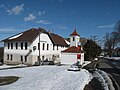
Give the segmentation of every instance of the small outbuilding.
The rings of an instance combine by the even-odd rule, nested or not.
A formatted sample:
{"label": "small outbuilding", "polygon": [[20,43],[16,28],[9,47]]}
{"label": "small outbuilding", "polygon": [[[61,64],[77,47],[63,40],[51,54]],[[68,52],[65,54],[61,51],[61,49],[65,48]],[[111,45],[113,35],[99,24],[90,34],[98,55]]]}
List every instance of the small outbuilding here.
{"label": "small outbuilding", "polygon": [[80,48],[73,46],[61,52],[61,64],[70,64],[71,65],[77,63],[77,61],[81,62],[78,64],[82,65],[84,62],[84,54],[83,50],[80,49]]}
{"label": "small outbuilding", "polygon": [[84,52],[81,46],[80,40],[80,36],[76,31],[75,29],[74,31],[71,35],[70,33],[70,47],[67,49],[61,52],[61,64],[66,64],[71,65],[77,63],[79,60],[79,65],[82,65],[84,62]]}

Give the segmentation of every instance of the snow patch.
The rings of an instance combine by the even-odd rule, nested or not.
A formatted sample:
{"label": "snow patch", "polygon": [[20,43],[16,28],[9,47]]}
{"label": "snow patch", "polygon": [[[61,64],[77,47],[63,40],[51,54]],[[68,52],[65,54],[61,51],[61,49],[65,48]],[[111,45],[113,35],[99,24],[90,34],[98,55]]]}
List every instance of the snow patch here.
{"label": "snow patch", "polygon": [[5,65],[0,66],[0,69],[3,69],[16,67],[26,67],[28,66],[23,64],[15,65],[9,65],[3,64]]}
{"label": "snow patch", "polygon": [[84,64],[81,66],[83,67],[91,63],[91,61],[84,61]]}
{"label": "snow patch", "polygon": [[11,40],[9,39],[14,39],[19,37],[24,33],[20,33],[22,34],[19,34],[8,39]]}

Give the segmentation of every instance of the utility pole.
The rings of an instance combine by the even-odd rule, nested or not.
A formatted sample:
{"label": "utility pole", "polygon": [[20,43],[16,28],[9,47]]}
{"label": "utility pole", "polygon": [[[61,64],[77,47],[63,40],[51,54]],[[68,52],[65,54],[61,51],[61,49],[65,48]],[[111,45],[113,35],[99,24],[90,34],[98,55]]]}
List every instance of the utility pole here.
{"label": "utility pole", "polygon": [[42,31],[40,31],[41,28],[39,28],[39,44],[38,43],[39,47],[38,45],[39,49],[39,56],[38,61],[39,59],[39,65],[41,66],[42,65],[40,57],[40,33],[41,35]]}

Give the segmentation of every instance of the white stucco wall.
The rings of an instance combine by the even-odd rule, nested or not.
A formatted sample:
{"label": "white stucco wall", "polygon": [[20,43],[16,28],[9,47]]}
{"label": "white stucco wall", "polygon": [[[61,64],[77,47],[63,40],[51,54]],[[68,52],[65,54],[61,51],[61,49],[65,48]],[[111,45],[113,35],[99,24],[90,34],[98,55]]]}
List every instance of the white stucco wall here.
{"label": "white stucco wall", "polygon": [[[70,46],[76,46],[77,47],[80,40],[80,37],[78,36],[74,36],[70,36]],[[73,37],[74,37],[75,40],[73,42]]]}
{"label": "white stucco wall", "polygon": [[[28,42],[26,43],[28,43],[28,47],[26,51],[25,48],[25,42],[23,42],[23,48],[21,51],[21,42],[18,42],[18,49],[16,49],[15,44],[17,42],[12,42],[13,44],[13,49],[11,49],[11,46],[9,50],[7,44],[5,41],[4,54],[4,62],[7,64],[18,64],[22,63],[21,60],[21,58],[19,57],[23,56],[23,63],[25,64],[34,65],[36,61],[37,62],[38,60],[39,52],[38,48],[39,38],[38,36],[32,43]],[[55,59],[60,60],[61,55],[61,51],[66,49],[66,47],[64,47],[58,46],[58,50],[57,51],[57,46],[54,47],[54,51],[53,48],[53,44],[48,35],[43,33],[41,33],[40,36],[40,59],[41,57],[41,60],[44,55],[44,60],[48,59],[49,60],[53,60],[53,55],[57,57],[57,58]],[[13,56],[12,60],[7,60],[7,54],[12,55],[13,55]],[[24,58],[30,50],[32,51],[27,57],[27,61],[26,63]],[[43,43],[45,43],[45,50],[41,49],[43,48]],[[49,48],[47,51],[47,44],[49,44]],[[36,46],[36,50],[33,50],[33,47]],[[11,43],[10,41],[9,43]]]}
{"label": "white stucco wall", "polygon": [[[59,59],[61,56],[61,51],[67,49],[64,47],[58,46],[58,50],[57,51],[57,46],[54,46],[54,51],[53,48],[53,44],[48,35],[43,33],[41,35],[40,33],[40,57],[42,61],[42,56],[44,56],[44,60],[49,59],[47,60],[52,60],[53,59],[53,55],[56,56],[60,56],[56,59]],[[30,48],[32,48],[34,46],[38,47],[35,49],[37,50],[35,50],[30,54],[33,55],[35,57],[36,57],[39,56],[38,44],[39,42],[39,37],[37,37],[31,45]],[[45,48],[43,51],[43,42],[45,44]],[[49,48],[47,51],[47,44],[49,44]],[[37,61],[37,58],[34,58],[34,61],[33,62]]]}
{"label": "white stucco wall", "polygon": [[84,63],[84,53],[81,54],[81,55],[81,59],[77,59],[77,54],[79,54],[81,53],[66,53],[62,52],[61,55],[61,64],[66,64],[71,65],[75,63],[79,60],[81,65]]}
{"label": "white stucco wall", "polygon": [[[24,59],[24,58],[29,51],[30,50],[29,46],[32,44],[29,42],[27,42],[27,46],[28,44],[27,49],[26,51],[25,49],[25,42],[22,42],[23,44],[23,48],[21,51],[21,45],[20,47],[21,43],[21,42],[18,42],[17,41],[18,45],[18,49],[17,50],[15,44],[16,42],[8,42],[10,43],[13,43],[13,49],[11,49],[11,45],[9,50],[7,45],[8,43],[7,41],[6,43],[5,41],[4,52],[4,63],[9,64],[21,64],[22,63],[21,60],[21,56],[23,56],[23,62],[24,62],[27,64],[31,64],[32,60],[31,59],[32,56],[30,54],[27,58],[27,62],[26,63]],[[9,55],[9,60],[7,60],[7,55]],[[12,61],[11,59],[10,55],[11,56],[12,54]]]}

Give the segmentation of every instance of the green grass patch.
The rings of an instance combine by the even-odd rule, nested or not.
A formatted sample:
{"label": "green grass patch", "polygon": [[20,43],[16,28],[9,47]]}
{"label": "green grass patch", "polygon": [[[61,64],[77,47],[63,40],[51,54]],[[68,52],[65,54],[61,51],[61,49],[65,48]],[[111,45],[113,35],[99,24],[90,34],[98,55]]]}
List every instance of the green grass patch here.
{"label": "green grass patch", "polygon": [[6,85],[16,82],[19,78],[20,77],[12,76],[6,76],[4,77],[0,77],[0,86],[5,85]]}

